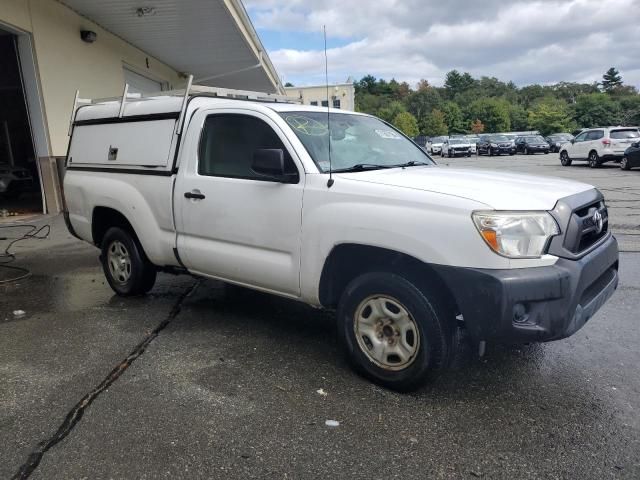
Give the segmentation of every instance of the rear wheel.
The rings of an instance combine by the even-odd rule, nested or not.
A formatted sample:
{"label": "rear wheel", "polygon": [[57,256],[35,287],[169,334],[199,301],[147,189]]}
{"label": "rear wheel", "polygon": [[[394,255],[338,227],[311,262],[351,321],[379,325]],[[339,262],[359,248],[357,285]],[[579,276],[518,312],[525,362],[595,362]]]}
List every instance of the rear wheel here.
{"label": "rear wheel", "polygon": [[149,262],[137,240],[129,232],[118,227],[112,227],[106,233],[102,242],[102,250],[101,259],[104,273],[110,286],[118,295],[125,296],[141,295],[149,291],[154,285],[157,273],[155,267]]}
{"label": "rear wheel", "polygon": [[422,291],[403,277],[391,273],[379,272],[364,274],[351,281],[341,298],[337,315],[339,336],[349,359],[355,370],[372,381],[388,388],[401,391],[415,390],[447,366],[454,349],[455,331],[452,312],[440,305],[439,298]]}
{"label": "rear wheel", "polygon": [[622,162],[621,160],[620,166],[622,170],[630,170],[630,168],[631,168],[629,163],[627,157],[623,157]]}
{"label": "rear wheel", "polygon": [[572,162],[572,161],[565,150],[560,153],[560,159],[562,166],[569,167],[567,166],[571,166]]}
{"label": "rear wheel", "polygon": [[597,152],[595,151],[591,151],[588,158],[589,166],[591,168],[597,168],[601,165],[599,156]]}

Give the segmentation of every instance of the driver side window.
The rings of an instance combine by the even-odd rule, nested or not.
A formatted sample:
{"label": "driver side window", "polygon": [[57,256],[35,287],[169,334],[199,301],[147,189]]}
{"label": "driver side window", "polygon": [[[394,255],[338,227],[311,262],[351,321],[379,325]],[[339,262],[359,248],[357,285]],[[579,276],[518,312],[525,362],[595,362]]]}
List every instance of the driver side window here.
{"label": "driver side window", "polygon": [[253,172],[252,167],[254,151],[261,149],[281,149],[284,153],[285,173],[297,173],[297,169],[288,151],[274,130],[266,122],[254,117],[237,114],[218,114],[209,116],[205,122],[202,134],[199,151],[198,174],[206,176],[217,176],[265,181],[265,178]]}
{"label": "driver side window", "polygon": [[575,137],[575,143],[582,142],[586,139],[588,132],[584,132]]}

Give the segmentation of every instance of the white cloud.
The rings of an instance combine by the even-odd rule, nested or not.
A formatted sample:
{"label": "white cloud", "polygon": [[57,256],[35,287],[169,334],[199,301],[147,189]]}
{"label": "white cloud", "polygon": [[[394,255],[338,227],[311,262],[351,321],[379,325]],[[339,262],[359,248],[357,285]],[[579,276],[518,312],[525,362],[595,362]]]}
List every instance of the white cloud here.
{"label": "white cloud", "polygon": [[[328,56],[332,80],[343,80],[350,75],[357,77],[370,73],[379,77],[417,82],[421,77],[440,85],[446,72],[454,68],[477,75],[495,76],[505,81],[512,80],[518,84],[549,83],[560,81],[597,81],[610,66],[616,66],[621,72],[626,83],[640,86],[640,0],[541,0],[530,2],[519,0],[489,0],[481,2],[454,0],[425,4],[425,0],[379,0],[368,2],[356,0],[247,0],[247,5],[258,28],[278,32],[319,32],[326,23],[329,36],[339,39],[349,39],[345,46],[329,49]],[[324,59],[322,50],[297,50],[293,44],[289,49],[271,51],[270,56],[283,77],[295,83],[315,83],[323,79]]]}

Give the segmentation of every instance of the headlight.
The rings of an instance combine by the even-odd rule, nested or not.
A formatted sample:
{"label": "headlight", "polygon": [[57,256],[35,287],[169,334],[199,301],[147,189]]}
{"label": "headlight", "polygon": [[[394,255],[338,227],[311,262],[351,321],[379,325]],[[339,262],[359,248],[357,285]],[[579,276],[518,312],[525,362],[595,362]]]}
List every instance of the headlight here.
{"label": "headlight", "polygon": [[489,211],[477,211],[472,214],[473,220],[480,234],[492,250],[501,255],[511,258],[534,258],[542,255],[549,239],[560,233],[557,223],[548,212],[511,212]]}

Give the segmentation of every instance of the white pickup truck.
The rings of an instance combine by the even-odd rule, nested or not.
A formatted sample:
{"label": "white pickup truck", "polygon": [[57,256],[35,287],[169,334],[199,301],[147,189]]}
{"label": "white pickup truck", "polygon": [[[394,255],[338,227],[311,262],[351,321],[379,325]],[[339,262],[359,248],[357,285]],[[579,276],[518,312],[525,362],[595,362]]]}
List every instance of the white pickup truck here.
{"label": "white pickup truck", "polygon": [[65,217],[70,233],[99,247],[106,279],[118,295],[140,295],[152,289],[158,271],[182,272],[220,280],[295,299],[319,308],[336,309],[339,336],[356,370],[378,383],[399,390],[412,390],[446,367],[454,353],[457,327],[462,325],[477,342],[537,342],[565,338],[580,329],[615,291],[618,281],[618,247],[608,227],[607,211],[602,194],[590,185],[558,179],[439,166],[419,147],[384,121],[367,115],[285,103],[225,98],[187,91],[184,97],[170,95],[118,102],[108,101],[78,108],[74,118],[64,185],[67,207]]}

